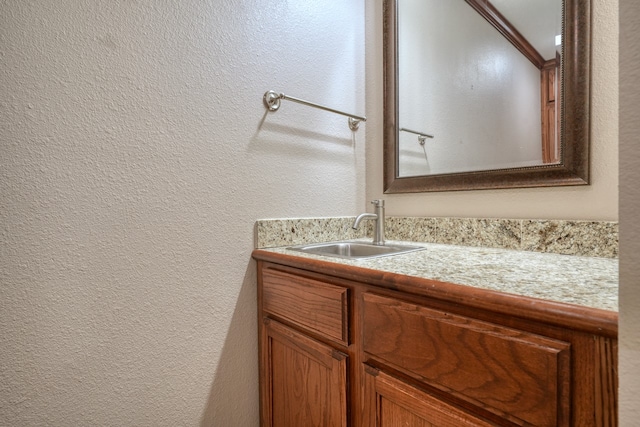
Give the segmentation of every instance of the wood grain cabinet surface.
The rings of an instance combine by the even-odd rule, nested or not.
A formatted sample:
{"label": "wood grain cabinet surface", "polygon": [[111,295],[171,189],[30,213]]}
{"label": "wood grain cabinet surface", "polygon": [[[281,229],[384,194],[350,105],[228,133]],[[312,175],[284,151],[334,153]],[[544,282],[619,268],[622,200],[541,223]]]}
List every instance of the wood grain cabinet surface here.
{"label": "wood grain cabinet surface", "polygon": [[617,313],[526,298],[510,299],[494,292],[397,275],[271,252],[256,250],[253,255],[258,262],[258,287],[261,426],[362,426],[366,427],[433,426],[617,426]]}
{"label": "wood grain cabinet surface", "polygon": [[266,352],[264,362],[269,368],[269,387],[265,388],[264,398],[269,403],[263,407],[269,412],[264,417],[270,421],[265,425],[297,427],[302,426],[347,426],[347,356],[331,347],[303,335],[274,321],[267,321],[265,325]]}

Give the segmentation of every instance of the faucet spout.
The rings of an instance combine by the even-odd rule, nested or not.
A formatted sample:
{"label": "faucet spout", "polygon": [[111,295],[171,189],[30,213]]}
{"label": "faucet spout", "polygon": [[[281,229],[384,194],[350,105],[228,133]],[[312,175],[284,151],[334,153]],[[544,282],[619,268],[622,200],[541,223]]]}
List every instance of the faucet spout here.
{"label": "faucet spout", "polygon": [[373,245],[384,245],[385,241],[384,230],[385,221],[384,206],[384,200],[375,200],[370,203],[374,204],[376,213],[364,213],[357,216],[352,227],[353,229],[357,229],[361,221],[365,219],[372,219],[376,221],[374,232]]}
{"label": "faucet spout", "polygon": [[358,215],[355,220],[352,227],[354,230],[359,228],[360,223],[361,221],[365,219],[370,219],[377,220],[378,218],[379,217],[375,214],[369,213],[363,213],[359,215]]}

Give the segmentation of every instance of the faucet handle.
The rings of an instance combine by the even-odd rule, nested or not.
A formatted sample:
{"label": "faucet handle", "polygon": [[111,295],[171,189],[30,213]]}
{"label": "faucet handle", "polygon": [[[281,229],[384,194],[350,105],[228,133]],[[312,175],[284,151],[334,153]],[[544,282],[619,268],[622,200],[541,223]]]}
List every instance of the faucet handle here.
{"label": "faucet handle", "polygon": [[372,201],[371,200],[371,204],[378,207],[384,207],[384,200],[382,199],[376,199]]}

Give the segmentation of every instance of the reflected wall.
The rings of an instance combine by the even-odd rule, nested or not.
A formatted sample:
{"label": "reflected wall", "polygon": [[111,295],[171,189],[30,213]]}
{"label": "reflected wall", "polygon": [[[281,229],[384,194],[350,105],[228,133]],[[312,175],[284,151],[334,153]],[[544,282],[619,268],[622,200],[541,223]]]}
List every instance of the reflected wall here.
{"label": "reflected wall", "polygon": [[399,127],[420,131],[435,136],[421,145],[417,134],[399,131],[398,161],[400,177],[543,165],[541,142],[541,120],[540,71],[488,22],[464,1],[416,0],[399,0],[398,5],[398,119]]}

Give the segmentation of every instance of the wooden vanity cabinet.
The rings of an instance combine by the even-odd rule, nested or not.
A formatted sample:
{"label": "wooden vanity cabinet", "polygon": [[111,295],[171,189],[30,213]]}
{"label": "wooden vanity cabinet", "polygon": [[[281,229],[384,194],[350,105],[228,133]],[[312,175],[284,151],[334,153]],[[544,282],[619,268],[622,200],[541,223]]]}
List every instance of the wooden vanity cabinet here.
{"label": "wooden vanity cabinet", "polygon": [[480,290],[474,288],[414,278],[257,250],[253,253],[258,263],[258,293],[260,341],[261,426],[367,426],[388,427],[411,426],[617,426],[616,398],[617,388],[617,313]]}

